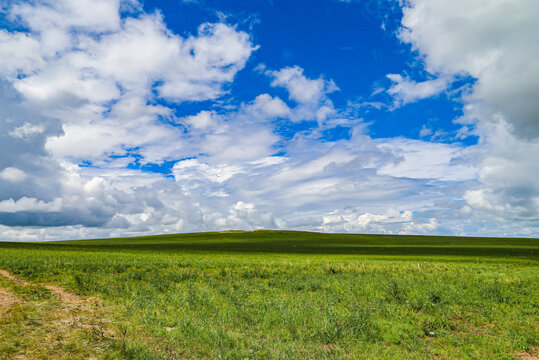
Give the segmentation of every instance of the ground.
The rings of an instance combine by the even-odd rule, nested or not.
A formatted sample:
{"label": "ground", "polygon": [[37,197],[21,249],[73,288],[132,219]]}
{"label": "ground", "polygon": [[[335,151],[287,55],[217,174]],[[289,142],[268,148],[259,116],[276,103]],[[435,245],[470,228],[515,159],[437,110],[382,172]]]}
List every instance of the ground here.
{"label": "ground", "polygon": [[364,359],[537,359],[539,354],[538,305],[539,294],[538,261],[539,240],[535,239],[496,239],[352,235],[287,232],[228,232],[38,244],[0,243],[0,359]]}

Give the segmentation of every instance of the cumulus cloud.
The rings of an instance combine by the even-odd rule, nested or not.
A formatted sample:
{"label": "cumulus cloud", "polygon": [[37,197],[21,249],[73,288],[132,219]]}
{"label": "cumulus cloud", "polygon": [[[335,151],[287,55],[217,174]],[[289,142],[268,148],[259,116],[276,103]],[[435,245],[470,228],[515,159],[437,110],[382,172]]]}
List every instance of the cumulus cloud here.
{"label": "cumulus cloud", "polygon": [[271,79],[271,86],[284,88],[288,93],[290,99],[296,104],[292,109],[288,110],[274,100],[272,105],[274,109],[279,111],[282,115],[292,122],[311,121],[316,121],[320,127],[337,114],[332,101],[327,95],[339,90],[333,80],[326,80],[322,75],[315,79],[304,76],[304,69],[298,66],[287,67],[277,70],[267,69],[264,65],[260,65],[256,68],[261,71]]}
{"label": "cumulus cloud", "polygon": [[531,154],[539,153],[539,139],[527,140],[515,138],[511,133],[507,123],[501,122],[488,131],[488,142],[481,147],[479,157],[480,166],[479,171],[479,178],[483,186],[479,189],[469,190],[464,195],[464,199],[471,208],[485,211],[490,214],[516,220],[536,220],[539,216],[539,186],[535,180],[539,174],[539,165]]}
{"label": "cumulus cloud", "polygon": [[401,232],[403,234],[429,234],[431,233],[439,227],[439,223],[438,222],[435,218],[431,218],[428,223],[421,223],[417,224],[413,222],[406,224],[403,228]]}
{"label": "cumulus cloud", "polygon": [[318,102],[327,94],[339,90],[333,80],[326,80],[321,77],[317,79],[308,79],[303,73],[303,69],[297,66],[284,68],[276,71],[268,70],[267,69],[266,74],[272,77],[272,86],[278,86],[285,87],[289,93],[290,99],[300,103],[305,103]]}
{"label": "cumulus cloud", "polygon": [[[63,125],[63,133],[47,141],[47,149],[57,156],[74,158],[80,160],[94,160],[104,155],[125,153],[126,148],[142,147],[141,155],[151,162],[178,156],[179,146],[163,147],[163,143],[177,143],[178,135],[172,127],[159,123],[158,118],[168,116],[169,109],[147,104],[155,92],[161,97],[175,102],[213,99],[226,92],[225,86],[245,64],[254,49],[247,34],[225,24],[202,23],[195,35],[181,37],[169,31],[160,13],[146,14],[121,18],[119,11],[120,1],[103,0],[96,3],[66,0],[57,2],[15,3],[7,10],[12,20],[28,28],[26,32],[8,32],[2,29],[0,51],[4,71],[12,86],[28,101],[46,110],[49,116],[60,120]],[[26,136],[39,130],[36,124],[32,129],[27,126],[12,131],[15,136]]]}
{"label": "cumulus cloud", "polygon": [[[539,107],[535,104],[539,90],[539,47],[535,39],[539,29],[539,24],[536,20],[539,13],[539,6],[532,0],[506,1],[460,1],[448,3],[442,0],[409,0],[403,9],[402,27],[399,36],[401,40],[412,45],[422,58],[427,71],[445,76],[467,75],[477,79],[470,90],[463,95],[464,107],[463,116],[455,121],[464,125],[460,137],[472,134],[480,136],[480,142],[470,154],[478,166],[480,182],[476,188],[467,191],[463,197],[467,204],[463,211],[477,209],[484,220],[498,218],[494,221],[507,219],[526,221],[539,218],[538,188],[532,179],[537,177],[537,161],[530,155],[538,152],[539,124]],[[470,132],[470,125],[476,129]]]}
{"label": "cumulus cloud", "polygon": [[0,172],[0,178],[14,183],[18,183],[24,180],[27,176],[25,172],[17,168],[11,167],[7,167],[1,171]]}
{"label": "cumulus cloud", "polygon": [[[59,1],[13,2],[6,7],[7,16],[16,26],[14,31],[0,30],[0,63],[2,79],[2,129],[0,147],[3,155],[0,160],[0,199],[2,206],[1,223],[13,226],[104,226],[111,221],[125,227],[134,212],[145,210],[131,204],[138,196],[137,186],[147,186],[163,177],[156,173],[149,182],[146,175],[131,171],[130,177],[122,176],[118,166],[122,169],[134,160],[129,149],[136,149],[134,156],[142,163],[158,163],[168,159],[177,159],[184,156],[182,142],[183,132],[166,120],[172,116],[172,109],[155,104],[154,96],[176,102],[212,99],[226,93],[225,86],[245,64],[254,49],[247,34],[223,23],[203,23],[194,35],[182,37],[169,31],[160,13],[145,14],[137,4],[112,0],[90,1]],[[85,161],[101,165],[99,174],[83,173],[77,164]],[[121,18],[120,10],[134,13]],[[98,175],[107,174],[113,175],[107,180]],[[106,171],[107,165],[117,170]]]}
{"label": "cumulus cloud", "polygon": [[203,130],[208,129],[215,129],[219,123],[219,116],[213,111],[208,111],[204,110],[199,113],[195,115],[189,116],[182,120],[190,126],[195,129],[199,129]]}
{"label": "cumulus cloud", "polygon": [[31,71],[35,69],[39,69],[44,63],[43,59],[39,56],[40,48],[40,44],[38,40],[34,38],[29,34],[23,33],[11,33],[2,29],[0,32],[0,53],[4,55],[0,59],[0,74],[5,77],[14,78],[19,73],[19,69],[24,69],[27,71]]}
{"label": "cumulus cloud", "polygon": [[116,30],[120,25],[120,18],[119,14],[120,0],[76,0],[61,0],[53,2],[43,1],[32,4],[21,2],[16,2],[11,8],[9,14],[12,18],[17,18],[32,28],[41,32],[54,31],[57,29],[65,29],[74,28],[85,29],[92,32],[103,32]]}
{"label": "cumulus cloud", "polygon": [[526,138],[539,136],[539,108],[535,105],[536,95],[539,91],[539,84],[536,80],[539,76],[539,47],[535,46],[538,27],[536,19],[539,14],[539,8],[534,0],[507,1],[503,0],[496,1],[484,0],[470,2],[463,0],[448,2],[441,0],[409,0],[403,10],[402,28],[399,36],[401,40],[411,44],[413,49],[418,51],[424,59],[427,70],[432,73],[451,74],[466,74],[478,79],[467,101],[481,101],[484,107],[494,113],[500,112],[509,123],[517,136]]}
{"label": "cumulus cloud", "polygon": [[281,99],[277,97],[273,97],[268,94],[261,94],[256,97],[253,102],[245,107],[245,111],[252,116],[258,116],[267,119],[290,117],[292,113],[291,109]]}

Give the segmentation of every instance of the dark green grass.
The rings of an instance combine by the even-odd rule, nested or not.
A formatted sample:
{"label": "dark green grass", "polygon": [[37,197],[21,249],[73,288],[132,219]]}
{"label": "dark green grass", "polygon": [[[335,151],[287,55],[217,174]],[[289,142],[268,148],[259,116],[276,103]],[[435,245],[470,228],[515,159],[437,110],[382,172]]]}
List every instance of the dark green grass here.
{"label": "dark green grass", "polygon": [[512,257],[535,259],[539,258],[539,243],[538,239],[506,238],[441,237],[429,236],[330,234],[304,232],[278,231],[263,231],[179,234],[141,237],[72,241],[63,241],[43,243],[6,243],[2,246],[21,248],[46,248],[53,249],[99,251],[105,250],[110,251],[176,252],[195,251],[227,253],[257,253],[342,255],[411,256],[428,256],[489,257],[497,258]]}
{"label": "dark green grass", "polygon": [[101,297],[114,304],[118,310],[114,317],[122,329],[128,329],[122,353],[114,352],[114,357],[147,359],[158,358],[297,359],[428,359],[438,357],[449,359],[514,359],[520,353],[535,353],[538,345],[538,314],[539,286],[538,267],[539,241],[535,239],[513,239],[323,234],[305,232],[258,231],[186,234],[131,238],[39,243],[0,243],[0,266],[31,280],[55,282],[76,293]]}

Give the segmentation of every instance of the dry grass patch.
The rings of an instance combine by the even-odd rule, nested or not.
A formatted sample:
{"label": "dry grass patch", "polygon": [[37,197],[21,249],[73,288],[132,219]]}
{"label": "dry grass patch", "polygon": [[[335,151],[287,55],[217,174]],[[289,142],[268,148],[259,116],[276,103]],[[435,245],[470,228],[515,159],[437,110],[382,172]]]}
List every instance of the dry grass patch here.
{"label": "dry grass patch", "polygon": [[9,290],[4,288],[0,288],[0,316],[2,315],[9,310],[12,306],[20,301],[13,292]]}

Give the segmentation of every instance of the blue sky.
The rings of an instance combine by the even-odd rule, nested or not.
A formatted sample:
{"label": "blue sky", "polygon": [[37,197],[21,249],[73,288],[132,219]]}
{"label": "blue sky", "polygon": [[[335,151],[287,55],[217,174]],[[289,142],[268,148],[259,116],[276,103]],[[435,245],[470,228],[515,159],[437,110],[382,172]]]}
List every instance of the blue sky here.
{"label": "blue sky", "polygon": [[[270,81],[255,70],[262,63],[273,70],[300,64],[306,76],[315,78],[321,75],[334,80],[340,90],[331,94],[331,99],[338,108],[346,108],[348,102],[369,101],[390,102],[386,92],[371,96],[376,90],[389,87],[390,82],[385,74],[405,72],[416,79],[425,79],[433,77],[417,66],[417,55],[412,52],[410,44],[403,44],[395,35],[399,28],[402,11],[396,2],[346,2],[325,0],[321,1],[240,1],[236,2],[220,1],[189,2],[169,1],[157,1],[145,4],[144,9],[149,12],[161,11],[169,28],[179,34],[193,34],[202,22],[224,20],[235,25],[238,29],[249,32],[253,42],[259,47],[231,85],[229,101],[243,102],[256,97],[261,91],[270,92],[286,99],[286,90],[270,88]],[[422,125],[428,122],[444,131],[454,132],[459,128],[451,121],[461,113],[461,103],[443,94],[427,100],[427,104],[414,104],[391,111],[376,111],[372,108],[357,114],[373,122],[368,131],[375,137],[387,137],[402,136],[418,138]],[[191,104],[193,108],[184,105],[177,110],[181,113],[206,108],[209,104]],[[463,140],[467,143],[474,142],[470,139]],[[441,141],[450,141],[447,137]]]}
{"label": "blue sky", "polygon": [[387,1],[233,1],[40,0],[0,2],[0,110],[0,237],[11,240],[64,239],[234,229],[286,229],[336,232],[506,236],[538,236],[539,220],[539,165],[532,154],[539,153],[539,113],[534,101],[539,90],[539,50],[534,37],[539,6],[532,0],[481,0],[477,2],[432,0]]}

